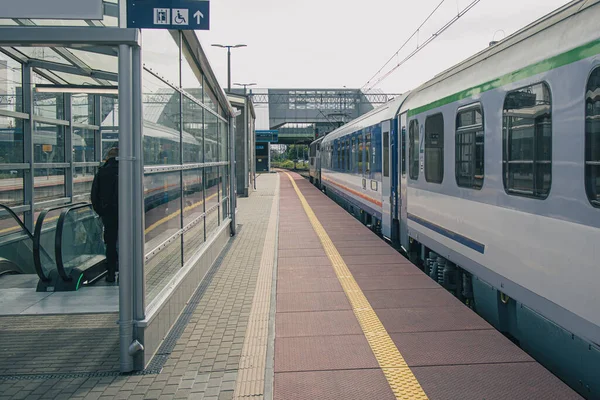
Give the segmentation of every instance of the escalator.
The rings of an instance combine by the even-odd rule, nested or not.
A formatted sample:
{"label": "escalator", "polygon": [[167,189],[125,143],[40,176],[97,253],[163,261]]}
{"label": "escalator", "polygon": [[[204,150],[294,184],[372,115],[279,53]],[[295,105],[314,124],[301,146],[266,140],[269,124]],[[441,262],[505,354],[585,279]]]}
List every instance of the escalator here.
{"label": "escalator", "polygon": [[105,249],[102,237],[103,228],[100,219],[94,212],[90,203],[73,203],[43,210],[38,216],[33,234],[26,228],[19,217],[7,206],[0,204],[0,289],[35,287],[38,292],[59,291],[74,291],[86,285],[91,285],[97,282],[106,274],[105,261]]}

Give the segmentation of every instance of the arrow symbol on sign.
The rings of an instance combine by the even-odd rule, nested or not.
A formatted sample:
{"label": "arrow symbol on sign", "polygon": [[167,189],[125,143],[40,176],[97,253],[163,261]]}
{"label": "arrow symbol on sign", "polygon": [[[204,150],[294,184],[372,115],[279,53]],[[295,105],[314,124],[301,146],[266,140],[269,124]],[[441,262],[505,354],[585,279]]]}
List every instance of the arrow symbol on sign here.
{"label": "arrow symbol on sign", "polygon": [[204,18],[204,15],[198,10],[197,12],[192,15],[196,18],[197,22],[197,24],[201,24],[200,23],[201,18]]}

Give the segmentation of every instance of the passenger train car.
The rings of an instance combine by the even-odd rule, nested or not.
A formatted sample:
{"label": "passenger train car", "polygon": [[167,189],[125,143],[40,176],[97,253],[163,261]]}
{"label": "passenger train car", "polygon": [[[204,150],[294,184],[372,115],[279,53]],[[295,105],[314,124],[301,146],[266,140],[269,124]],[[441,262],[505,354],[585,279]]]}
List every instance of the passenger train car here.
{"label": "passenger train car", "polygon": [[600,0],[570,3],[405,94],[330,133],[314,148],[321,163],[312,180],[351,212],[397,246],[417,265],[587,398],[600,398],[600,185]]}

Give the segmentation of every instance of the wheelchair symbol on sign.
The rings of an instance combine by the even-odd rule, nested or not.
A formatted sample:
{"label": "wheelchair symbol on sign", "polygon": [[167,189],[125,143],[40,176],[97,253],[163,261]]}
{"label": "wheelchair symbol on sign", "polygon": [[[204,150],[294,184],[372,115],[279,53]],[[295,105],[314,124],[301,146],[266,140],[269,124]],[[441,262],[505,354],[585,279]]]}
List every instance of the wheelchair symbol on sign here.
{"label": "wheelchair symbol on sign", "polygon": [[172,25],[188,25],[188,20],[189,10],[187,9],[172,9]]}

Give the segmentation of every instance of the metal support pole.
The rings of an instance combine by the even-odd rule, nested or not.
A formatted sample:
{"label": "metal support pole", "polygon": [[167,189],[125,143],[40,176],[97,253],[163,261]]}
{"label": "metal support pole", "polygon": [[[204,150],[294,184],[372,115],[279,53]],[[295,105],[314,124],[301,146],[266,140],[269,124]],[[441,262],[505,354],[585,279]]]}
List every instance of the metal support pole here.
{"label": "metal support pole", "polygon": [[120,372],[129,372],[133,370],[133,358],[129,352],[129,346],[133,338],[133,274],[135,258],[135,240],[133,233],[134,223],[131,218],[135,210],[131,197],[133,185],[133,162],[134,158],[132,136],[132,60],[131,49],[129,45],[119,45],[119,80],[118,84],[119,98],[118,104],[119,108],[119,179],[118,184],[119,198],[119,318],[120,354]]}
{"label": "metal support pole", "polygon": [[29,169],[24,170],[24,204],[30,204],[30,210],[24,213],[24,224],[32,233],[34,230],[34,215],[35,213],[34,202],[34,142],[33,138],[34,128],[33,118],[34,112],[34,98],[33,89],[32,68],[23,64],[22,74],[23,90],[23,111],[29,114],[29,119],[24,120],[23,132],[24,138],[24,162],[29,164]]}
{"label": "metal support pole", "polygon": [[228,62],[227,60],[228,66],[228,93],[232,92],[231,91],[231,47],[228,46],[227,48],[228,52]]}
{"label": "metal support pole", "polygon": [[102,97],[99,95],[94,95],[94,118],[93,123],[98,126],[100,126],[100,131],[95,131],[94,140],[95,147],[94,156],[94,161],[101,161],[103,156],[102,151],[102,130],[101,126],[103,121],[102,120]]}
{"label": "metal support pole", "polygon": [[143,71],[141,47],[132,47],[132,93],[133,97],[132,112],[133,119],[132,124],[132,140],[134,161],[133,162],[133,212],[134,258],[135,261],[133,274],[134,296],[134,319],[137,321],[145,319],[145,273],[144,269],[145,251],[145,224],[143,178],[143,149],[142,145],[143,137],[143,124],[142,85]]}
{"label": "metal support pole", "polygon": [[234,165],[235,161],[234,132],[234,125],[235,117],[231,116],[229,119],[229,139],[230,171],[230,209],[231,221],[230,230],[231,236],[236,236],[236,216],[235,212],[236,202],[236,192],[235,188],[234,179],[231,177],[232,171],[235,171]]}
{"label": "metal support pole", "polygon": [[72,94],[64,94],[64,111],[65,119],[69,121],[69,125],[65,127],[58,127],[58,129],[65,129],[65,145],[64,162],[69,163],[69,167],[65,172],[65,187],[66,191],[65,196],[69,198],[71,202],[73,202],[74,188],[74,177],[75,175],[73,163],[73,126],[72,103]]}

